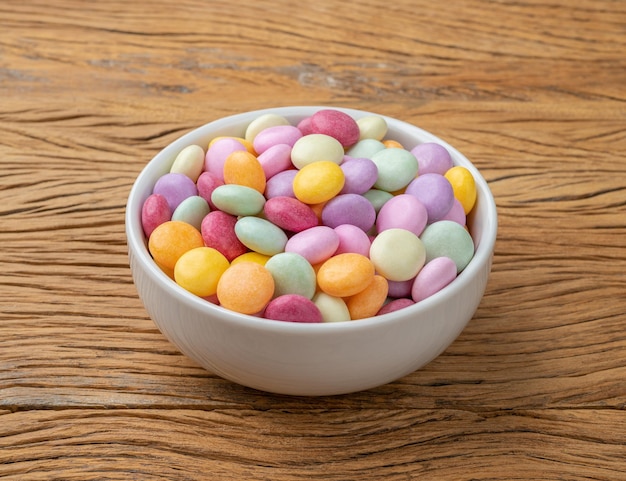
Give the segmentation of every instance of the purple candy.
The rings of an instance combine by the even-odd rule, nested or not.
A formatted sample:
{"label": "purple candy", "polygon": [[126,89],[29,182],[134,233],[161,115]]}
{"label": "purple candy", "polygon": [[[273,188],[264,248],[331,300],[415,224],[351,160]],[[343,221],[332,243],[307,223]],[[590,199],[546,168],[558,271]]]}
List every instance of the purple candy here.
{"label": "purple candy", "polygon": [[343,224],[351,224],[356,226],[366,232],[372,228],[376,219],[376,212],[372,204],[363,196],[356,194],[340,194],[327,202],[322,211],[322,221],[324,225],[334,228]]}
{"label": "purple candy", "polygon": [[175,212],[177,206],[184,200],[189,197],[198,195],[198,191],[195,182],[183,173],[167,173],[158,179],[153,189],[153,194],[158,194],[164,196],[172,212]]}
{"label": "purple candy", "polygon": [[266,181],[265,195],[266,199],[282,196],[295,197],[293,189],[293,180],[298,172],[296,169],[291,169],[276,174]]}
{"label": "purple candy", "polygon": [[453,189],[449,181],[441,174],[430,173],[417,176],[407,187],[405,193],[416,197],[424,206],[428,213],[428,223],[430,224],[442,219],[451,209],[454,201],[454,194]]}
{"label": "purple candy", "polygon": [[406,281],[392,281],[388,280],[388,296],[392,298],[400,298],[407,297],[407,298],[411,296],[411,291],[415,278],[412,278]]}
{"label": "purple candy", "polygon": [[375,163],[371,160],[366,158],[344,158],[344,162],[340,166],[344,174],[345,182],[340,194],[352,193],[355,194],[362,194],[370,190],[376,181],[378,174],[378,170]]}
{"label": "purple candy", "polygon": [[436,173],[444,175],[446,171],[453,167],[453,161],[447,149],[439,144],[435,143],[424,143],[418,145],[410,151],[418,159],[418,171],[420,175],[428,173]]}

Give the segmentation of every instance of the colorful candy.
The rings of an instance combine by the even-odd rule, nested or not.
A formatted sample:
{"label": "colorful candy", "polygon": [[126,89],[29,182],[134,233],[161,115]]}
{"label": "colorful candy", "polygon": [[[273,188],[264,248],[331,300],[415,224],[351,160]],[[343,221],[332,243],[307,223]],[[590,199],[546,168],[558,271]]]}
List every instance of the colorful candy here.
{"label": "colorful candy", "polygon": [[220,305],[228,309],[244,314],[256,314],[262,311],[272,298],[274,293],[274,281],[270,272],[263,266],[254,262],[240,262],[227,268],[218,281],[216,292]]}
{"label": "colorful candy", "polygon": [[178,152],[169,171],[158,179],[142,208],[141,220],[151,256],[167,275],[189,292],[235,312],[281,321],[315,323],[341,322],[388,314],[420,302],[446,287],[468,264],[474,255],[474,242],[465,223],[476,202],[476,186],[470,170],[454,164],[446,147],[432,142],[406,147],[396,139],[388,138],[385,118],[373,115],[355,119],[340,110],[323,109],[294,125],[280,115],[264,114],[249,124],[243,137],[216,136],[206,147],[191,145]]}
{"label": "colorful candy", "polygon": [[331,257],[322,264],[317,273],[317,283],[322,291],[332,296],[339,297],[345,297],[352,296],[362,291],[371,283],[375,273],[375,268],[373,262],[365,256],[354,253],[345,253]]}
{"label": "colorful candy", "polygon": [[197,247],[186,252],[179,258],[174,267],[174,278],[177,284],[196,295],[202,297],[208,297],[216,294],[218,281],[229,266],[229,262],[220,252],[215,249],[207,247]]}
{"label": "colorful candy", "polygon": [[186,252],[197,247],[204,247],[204,241],[200,232],[194,227],[186,222],[176,221],[168,221],[156,227],[150,236],[148,244],[149,251],[156,263],[168,269],[173,270],[180,257]]}
{"label": "colorful candy", "polygon": [[317,204],[328,201],[334,197],[340,192],[344,185],[345,179],[344,174],[339,165],[331,161],[323,160],[319,160],[305,165],[298,171],[293,180],[293,189],[295,197],[299,200],[307,204]]}
{"label": "colorful candy", "polygon": [[306,297],[295,294],[287,294],[278,297],[269,302],[264,313],[264,318],[289,322],[312,323],[318,323],[323,322],[323,318],[322,313],[316,304]]}

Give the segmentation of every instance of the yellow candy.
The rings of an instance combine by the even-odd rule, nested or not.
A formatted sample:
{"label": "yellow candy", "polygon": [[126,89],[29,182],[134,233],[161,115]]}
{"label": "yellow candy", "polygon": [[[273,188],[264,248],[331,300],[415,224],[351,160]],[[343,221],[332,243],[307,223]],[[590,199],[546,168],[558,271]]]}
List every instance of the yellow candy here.
{"label": "yellow candy", "polygon": [[229,267],[222,275],[217,286],[217,297],[220,303],[224,308],[244,314],[255,314],[261,311],[273,297],[275,285],[271,273],[263,266],[254,262],[241,262]]}
{"label": "yellow candy", "polygon": [[249,187],[263,194],[265,190],[266,182],[265,174],[261,165],[257,158],[252,154],[246,151],[234,151],[226,158],[223,169],[224,181],[227,184],[235,184]]}
{"label": "yellow candy", "polygon": [[303,167],[295,176],[293,182],[293,190],[297,199],[307,204],[319,204],[328,201],[339,193],[343,187],[345,182],[345,177],[343,171],[336,163],[329,161],[316,161]]}
{"label": "yellow candy", "polygon": [[232,260],[231,265],[233,265],[242,262],[254,262],[258,264],[263,265],[270,259],[270,256],[264,255],[254,251],[250,251],[243,254],[239,256]]}
{"label": "yellow candy", "polygon": [[177,261],[174,270],[174,278],[177,284],[195,295],[202,297],[213,296],[217,291],[217,285],[220,278],[229,266],[228,260],[216,249],[208,247],[198,247],[184,253]]}
{"label": "yellow candy", "polygon": [[362,319],[375,316],[383,305],[387,297],[388,291],[388,283],[387,279],[379,275],[375,275],[370,285],[360,292],[350,297],[345,300],[352,320]]}
{"label": "yellow candy", "polygon": [[471,173],[467,168],[460,166],[456,166],[449,169],[444,175],[452,186],[455,198],[461,203],[467,215],[472,209],[476,201],[477,193],[474,179]]}
{"label": "yellow candy", "polygon": [[319,286],[322,291],[332,296],[339,297],[347,297],[352,296],[364,290],[373,280],[375,273],[374,266],[368,257],[360,254],[352,253],[344,253],[332,257],[323,263],[317,274],[317,281]]}
{"label": "yellow candy", "polygon": [[186,222],[178,221],[167,221],[154,229],[149,239],[148,246],[150,253],[157,264],[163,267],[168,276],[174,268],[177,261],[183,254],[191,249],[204,246],[204,242],[201,233],[194,227]]}
{"label": "yellow candy", "polygon": [[209,144],[209,148],[210,148],[212,144],[221,139],[227,138],[236,140],[242,144],[246,149],[249,152],[254,155],[256,155],[252,142],[249,141],[244,138],[240,137],[228,136],[220,136],[212,139]]}

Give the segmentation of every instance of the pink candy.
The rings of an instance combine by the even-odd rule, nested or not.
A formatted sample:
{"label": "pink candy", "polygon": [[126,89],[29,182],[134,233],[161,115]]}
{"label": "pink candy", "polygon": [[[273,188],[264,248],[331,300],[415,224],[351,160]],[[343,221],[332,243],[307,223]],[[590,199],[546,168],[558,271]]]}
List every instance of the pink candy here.
{"label": "pink candy", "polygon": [[238,219],[234,216],[220,211],[213,211],[206,215],[201,225],[201,233],[206,246],[214,248],[220,252],[230,261],[247,252],[247,248],[238,238],[235,233],[235,225]]}
{"label": "pink candy", "polygon": [[385,203],[380,210],[376,222],[377,231],[380,232],[384,230],[395,228],[400,228],[408,230],[419,236],[426,226],[428,219],[428,214],[425,206],[414,196],[407,194],[401,194],[392,198]]}
{"label": "pink candy", "polygon": [[171,219],[172,211],[165,197],[159,194],[151,194],[143,204],[141,217],[142,221],[142,226],[145,234],[148,238],[155,228],[159,225]]}
{"label": "pink candy", "polygon": [[441,175],[444,175],[446,171],[453,167],[453,162],[451,157],[446,148],[436,143],[424,143],[418,145],[410,151],[417,158],[418,162],[420,175],[428,173],[437,173]]}
{"label": "pink candy", "polygon": [[341,143],[344,148],[353,145],[359,140],[360,132],[358,125],[354,119],[348,115],[340,111],[328,109],[317,111],[310,119],[309,129],[311,133],[321,133],[335,138]]}
{"label": "pink candy", "polygon": [[297,233],[318,225],[318,219],[316,214],[309,206],[294,198],[283,196],[270,198],[264,205],[264,214],[269,221],[285,230]]}
{"label": "pink candy", "polygon": [[273,299],[266,307],[263,316],[268,319],[271,319],[290,322],[311,323],[320,323],[324,321],[320,310],[312,301],[302,295],[294,294],[286,294]]}
{"label": "pink candy", "polygon": [[291,147],[302,137],[302,132],[297,127],[288,125],[281,125],[277,126],[269,127],[263,130],[254,138],[253,145],[256,152],[261,155],[274,146],[282,144]]}
{"label": "pink candy", "polygon": [[339,245],[339,236],[333,229],[327,226],[316,226],[296,234],[289,239],[285,247],[285,252],[293,252],[301,255],[313,265],[320,263],[333,256]]}
{"label": "pink candy", "polygon": [[371,242],[368,235],[360,228],[352,224],[342,224],[334,228],[339,238],[339,245],[334,254],[335,255],[343,253],[357,253],[365,256],[369,256]]}
{"label": "pink candy", "polygon": [[217,140],[209,147],[205,156],[205,163],[204,170],[213,173],[222,183],[224,180],[223,169],[226,158],[234,151],[245,151],[246,147],[242,143],[235,139],[229,138],[223,138]]}
{"label": "pink candy", "polygon": [[425,264],[418,274],[412,286],[411,294],[413,301],[418,302],[429,297],[437,292],[447,285],[456,278],[456,265],[452,259],[445,257],[438,257]]}

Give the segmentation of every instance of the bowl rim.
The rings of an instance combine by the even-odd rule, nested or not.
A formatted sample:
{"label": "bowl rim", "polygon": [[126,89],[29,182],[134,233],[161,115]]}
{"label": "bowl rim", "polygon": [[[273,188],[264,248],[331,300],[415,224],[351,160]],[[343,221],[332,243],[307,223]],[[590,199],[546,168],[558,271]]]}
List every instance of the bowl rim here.
{"label": "bowl rim", "polygon": [[[237,324],[250,329],[288,333],[321,334],[376,328],[381,324],[394,324],[422,311],[427,311],[468,286],[485,265],[491,263],[497,235],[497,211],[493,194],[481,173],[465,155],[439,137],[415,125],[399,119],[364,110],[331,106],[304,105],[296,106],[267,108],[239,113],[216,119],[189,131],[159,150],[142,169],[131,187],[125,208],[125,228],[129,255],[133,255],[135,261],[140,263],[147,275],[162,288],[172,293],[176,300],[210,317]],[[140,213],[144,199],[140,187],[151,177],[156,165],[164,162],[163,157],[174,155],[205,131],[240,127],[244,119],[248,122],[259,116],[270,113],[290,117],[302,118],[324,109],[339,110],[356,118],[371,115],[382,117],[386,121],[390,131],[396,130],[411,131],[410,135],[420,139],[420,143],[435,142],[445,147],[453,158],[454,163],[467,168],[473,175],[481,203],[485,201],[487,213],[482,233],[472,259],[465,268],[452,282],[436,293],[414,305],[382,315],[351,321],[324,323],[297,323],[263,318],[235,312],[214,304],[189,292],[181,287],[156,265],[149,253],[141,224]]]}

